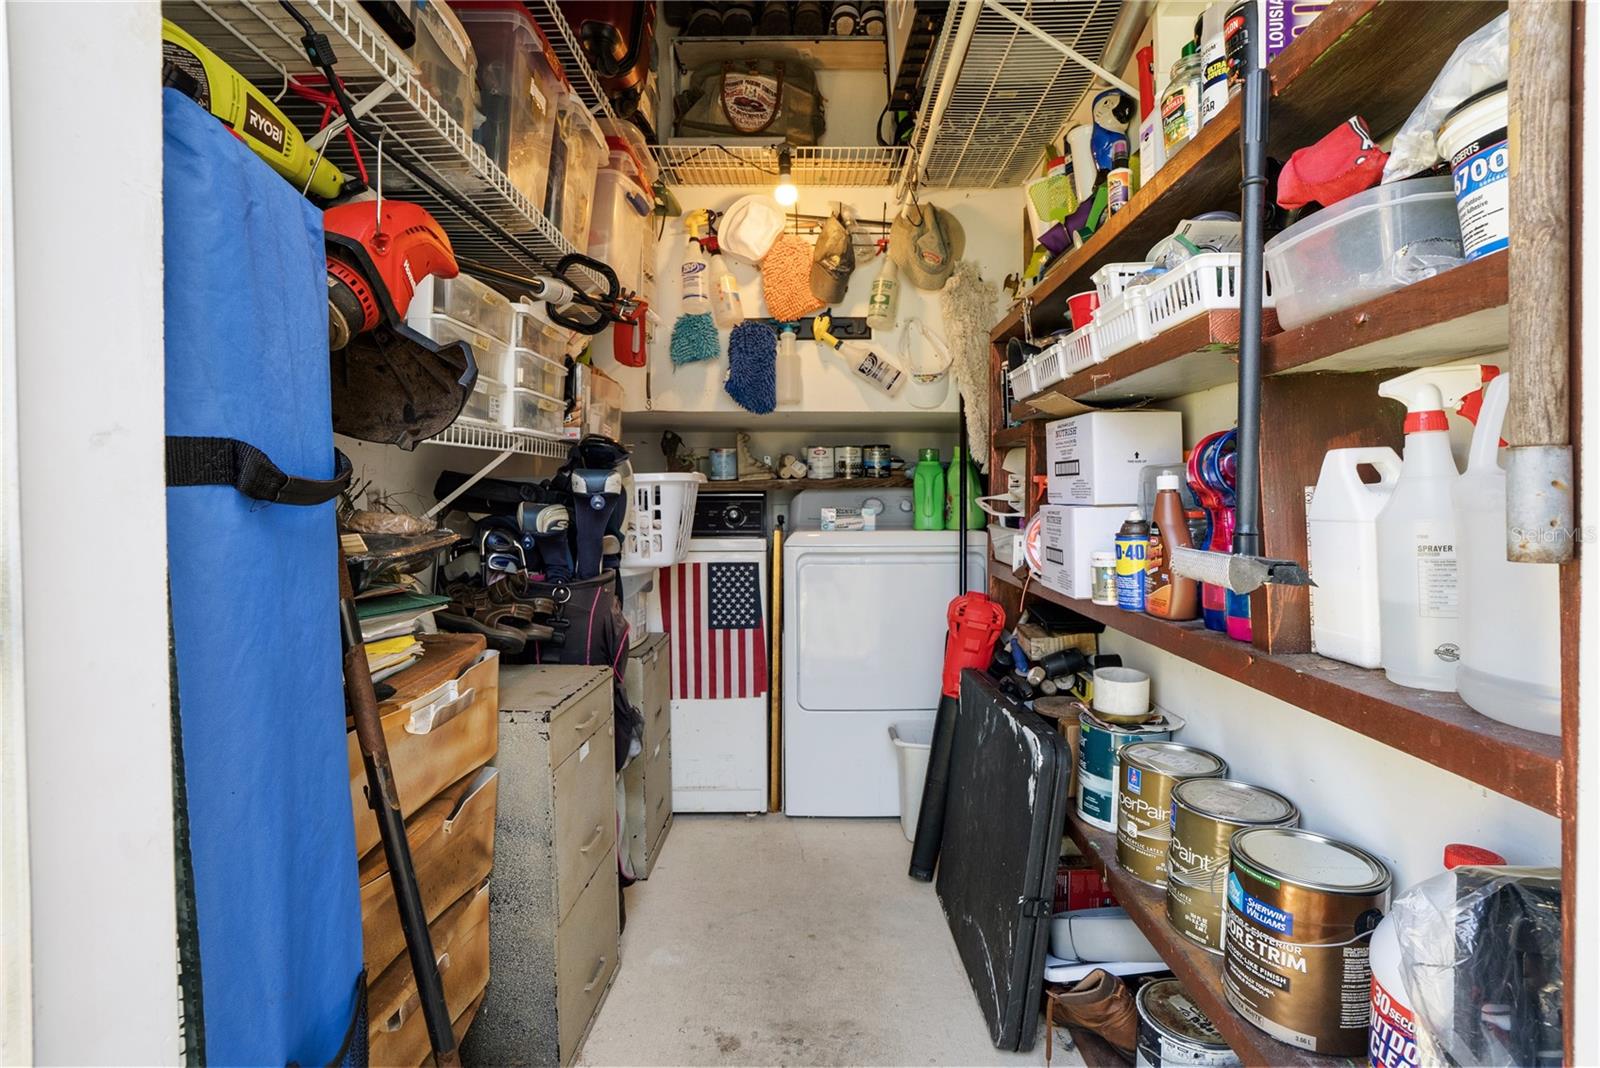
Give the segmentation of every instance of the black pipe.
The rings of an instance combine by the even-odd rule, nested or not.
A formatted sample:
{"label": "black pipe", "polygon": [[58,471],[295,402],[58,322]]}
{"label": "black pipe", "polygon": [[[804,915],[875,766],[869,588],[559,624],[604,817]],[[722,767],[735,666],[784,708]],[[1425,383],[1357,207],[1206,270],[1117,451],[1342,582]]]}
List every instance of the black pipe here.
{"label": "black pipe", "polygon": [[1241,137],[1242,174],[1241,187],[1242,236],[1236,492],[1236,520],[1232,548],[1235,554],[1261,556],[1259,455],[1261,422],[1261,328],[1263,289],[1263,234],[1266,210],[1267,148],[1270,87],[1266,71],[1259,62],[1260,34],[1258,5],[1243,4],[1245,42]]}

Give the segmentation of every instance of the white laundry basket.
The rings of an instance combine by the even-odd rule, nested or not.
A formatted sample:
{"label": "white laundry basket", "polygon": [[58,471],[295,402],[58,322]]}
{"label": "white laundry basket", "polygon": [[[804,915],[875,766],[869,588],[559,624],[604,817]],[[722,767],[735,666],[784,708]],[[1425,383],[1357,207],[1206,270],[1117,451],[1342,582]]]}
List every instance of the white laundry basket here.
{"label": "white laundry basket", "polygon": [[674,565],[683,559],[691,532],[698,486],[706,477],[698,473],[649,473],[633,475],[633,491],[630,503],[631,525],[625,540],[621,562],[622,568],[657,568]]}
{"label": "white laundry basket", "polygon": [[933,728],[932,721],[917,720],[895,723],[889,727],[889,737],[895,748],[899,776],[900,818],[903,834],[908,841],[914,841],[926,775],[929,765]]}

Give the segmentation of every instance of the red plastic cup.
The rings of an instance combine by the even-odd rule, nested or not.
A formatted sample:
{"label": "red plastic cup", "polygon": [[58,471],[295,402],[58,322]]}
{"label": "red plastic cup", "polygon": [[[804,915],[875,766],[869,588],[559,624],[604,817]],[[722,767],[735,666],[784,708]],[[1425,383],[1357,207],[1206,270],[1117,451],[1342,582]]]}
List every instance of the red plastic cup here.
{"label": "red plastic cup", "polygon": [[1076,294],[1068,298],[1068,304],[1071,321],[1074,329],[1081,329],[1091,322],[1100,303],[1097,289]]}

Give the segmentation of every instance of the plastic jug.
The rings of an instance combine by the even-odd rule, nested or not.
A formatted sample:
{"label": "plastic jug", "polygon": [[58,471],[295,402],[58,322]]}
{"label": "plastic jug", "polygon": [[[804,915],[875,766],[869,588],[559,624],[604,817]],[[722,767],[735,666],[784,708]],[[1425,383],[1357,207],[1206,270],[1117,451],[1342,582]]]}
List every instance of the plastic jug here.
{"label": "plastic jug", "polygon": [[937,447],[920,449],[918,462],[914,468],[913,481],[915,509],[913,527],[918,530],[944,530],[945,486],[945,474]]}
{"label": "plastic jug", "polygon": [[[1370,669],[1381,663],[1380,616],[1375,521],[1392,493],[1401,471],[1401,458],[1389,447],[1331,449],[1324,458],[1312,501],[1307,510],[1310,574],[1315,585],[1310,588],[1312,649],[1318,654]],[[1359,468],[1370,465],[1381,477],[1374,485],[1361,482]]]}
{"label": "plastic jug", "polygon": [[1560,735],[1560,654],[1558,566],[1551,564],[1514,563],[1505,559],[1506,476],[1498,461],[1498,447],[1507,404],[1508,376],[1503,375],[1490,382],[1472,439],[1466,469],[1453,488],[1462,630],[1457,685],[1462,700],[1481,714],[1508,724],[1551,735]]}
{"label": "plastic jug", "polygon": [[958,511],[958,498],[961,492],[961,473],[958,465],[965,464],[967,470],[966,489],[967,529],[971,531],[982,531],[985,527],[985,515],[977,500],[984,490],[976,467],[964,451],[956,449],[946,475],[945,492],[945,530],[958,530],[960,526],[960,515]]}

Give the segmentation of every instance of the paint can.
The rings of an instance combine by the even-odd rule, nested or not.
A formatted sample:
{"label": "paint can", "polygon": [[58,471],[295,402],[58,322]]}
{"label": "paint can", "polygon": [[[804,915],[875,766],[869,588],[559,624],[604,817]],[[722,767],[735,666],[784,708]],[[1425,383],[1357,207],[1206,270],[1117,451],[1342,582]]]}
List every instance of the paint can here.
{"label": "paint can", "polygon": [[1318,1054],[1352,1057],[1365,1056],[1370,1018],[1369,941],[1389,904],[1392,876],[1384,864],[1364,849],[1312,832],[1288,828],[1250,828],[1237,832],[1231,840],[1222,980],[1228,1002],[1257,1027],[1278,1040]]}
{"label": "paint can", "polygon": [[1219,756],[1204,750],[1168,741],[1129,743],[1119,754],[1117,809],[1117,857],[1120,865],[1142,883],[1159,887],[1166,886],[1167,854],[1171,838],[1171,792],[1182,781],[1197,778],[1220,778],[1226,775],[1227,765]]}
{"label": "paint can", "polygon": [[839,478],[858,478],[863,477],[863,450],[861,446],[838,446],[835,450],[835,476]]}
{"label": "paint can", "polygon": [[862,446],[864,477],[875,478],[889,478],[891,474],[892,451],[890,446],[886,444]]}
{"label": "paint can", "polygon": [[1192,779],[1179,784],[1172,792],[1171,813],[1172,839],[1168,851],[1166,911],[1170,923],[1179,933],[1213,953],[1222,954],[1222,918],[1231,837],[1238,831],[1251,826],[1298,826],[1299,813],[1292,801],[1273,791],[1231,779]]}
{"label": "paint can", "polygon": [[1465,258],[1469,261],[1509,247],[1509,198],[1508,93],[1503,83],[1468,98],[1446,115],[1435,137],[1440,155],[1450,163]]}
{"label": "paint can", "polygon": [[1156,718],[1137,725],[1113,725],[1100,720],[1087,710],[1080,714],[1079,723],[1077,814],[1088,824],[1113,833],[1116,829],[1117,752],[1125,745],[1137,741],[1165,741],[1184,724],[1180,718],[1158,710]]}
{"label": "paint can", "polygon": [[835,451],[833,446],[814,445],[806,448],[806,460],[808,471],[808,477],[814,479],[830,479],[835,477]]}
{"label": "paint can", "polygon": [[1135,1068],[1168,1068],[1172,1066],[1200,1066],[1204,1068],[1231,1068],[1242,1062],[1227,1044],[1209,1017],[1187,994],[1178,980],[1169,978],[1149,982],[1138,991],[1135,1001],[1138,1018]]}
{"label": "paint can", "polygon": [[738,476],[737,449],[718,447],[709,449],[709,479],[713,481],[728,481],[737,480]]}

